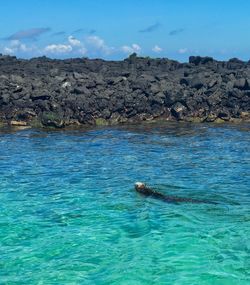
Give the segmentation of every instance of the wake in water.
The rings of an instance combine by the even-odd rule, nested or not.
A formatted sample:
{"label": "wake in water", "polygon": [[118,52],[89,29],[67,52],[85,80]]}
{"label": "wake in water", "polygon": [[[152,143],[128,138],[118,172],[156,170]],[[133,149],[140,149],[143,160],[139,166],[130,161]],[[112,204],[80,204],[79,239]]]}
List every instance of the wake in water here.
{"label": "wake in water", "polygon": [[202,203],[209,204],[214,204],[214,205],[218,204],[217,202],[205,200],[201,200],[189,198],[182,197],[170,196],[163,194],[149,187],[144,183],[140,182],[136,182],[135,185],[135,189],[138,193],[143,194],[143,195],[148,197],[149,196],[153,198],[161,200],[168,203],[194,203],[198,204]]}

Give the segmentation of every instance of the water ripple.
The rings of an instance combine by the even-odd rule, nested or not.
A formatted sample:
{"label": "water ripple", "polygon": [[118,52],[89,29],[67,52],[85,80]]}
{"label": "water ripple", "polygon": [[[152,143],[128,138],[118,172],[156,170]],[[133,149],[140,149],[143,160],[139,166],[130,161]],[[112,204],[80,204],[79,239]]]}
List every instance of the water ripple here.
{"label": "water ripple", "polygon": [[[80,130],[54,131],[27,130],[15,132],[6,129],[0,131],[0,174],[0,284],[149,284],[239,284],[244,285],[250,282],[249,264],[250,208],[250,144],[249,125],[169,124],[151,124]],[[162,192],[169,195],[217,201],[219,205],[195,204],[168,204],[138,195],[133,188],[134,181],[146,182]]]}

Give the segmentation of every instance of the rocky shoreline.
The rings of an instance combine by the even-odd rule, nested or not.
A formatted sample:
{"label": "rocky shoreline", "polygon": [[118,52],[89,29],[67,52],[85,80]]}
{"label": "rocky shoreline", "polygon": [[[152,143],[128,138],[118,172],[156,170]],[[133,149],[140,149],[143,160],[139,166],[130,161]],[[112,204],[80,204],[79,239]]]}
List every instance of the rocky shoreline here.
{"label": "rocky shoreline", "polygon": [[225,62],[217,61],[210,57],[191,56],[188,63],[181,63],[167,59],[155,59],[139,57],[134,53],[123,61],[106,61],[99,59],[92,60],[85,58],[58,60],[43,57],[26,60],[14,57],[0,55],[0,124],[6,124],[18,126],[41,126],[61,128],[70,125],[103,125],[136,122],[160,118],[164,120],[198,122],[250,121],[250,62],[244,62],[235,58]]}

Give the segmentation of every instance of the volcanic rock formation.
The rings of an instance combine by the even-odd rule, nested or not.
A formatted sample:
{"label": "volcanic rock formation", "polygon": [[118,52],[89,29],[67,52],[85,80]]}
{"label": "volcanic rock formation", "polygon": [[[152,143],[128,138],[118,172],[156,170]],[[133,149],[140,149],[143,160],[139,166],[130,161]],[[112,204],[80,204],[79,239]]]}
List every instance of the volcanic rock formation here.
{"label": "volcanic rock formation", "polygon": [[74,124],[113,124],[125,122],[134,122],[159,118],[163,118],[167,120],[176,120],[208,122],[250,120],[250,62],[244,62],[237,59],[231,59],[227,62],[217,61],[209,57],[190,56],[189,63],[181,63],[167,59],[155,59],[138,57],[134,53],[128,58],[122,61],[106,61],[99,59],[91,59],[83,58],[60,60],[51,59],[43,57],[26,60],[14,57],[0,55],[0,122],[16,125],[36,125],[58,127]]}

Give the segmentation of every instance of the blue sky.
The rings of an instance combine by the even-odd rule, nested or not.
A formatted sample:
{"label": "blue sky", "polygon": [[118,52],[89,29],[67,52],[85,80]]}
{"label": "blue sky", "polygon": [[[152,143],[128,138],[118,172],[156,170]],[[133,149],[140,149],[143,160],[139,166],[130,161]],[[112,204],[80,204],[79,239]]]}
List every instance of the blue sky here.
{"label": "blue sky", "polygon": [[250,60],[250,1],[246,0],[157,0],[126,0],[122,1],[116,0],[8,0],[1,3],[0,15],[1,19],[0,34],[0,53],[15,55],[19,57],[26,58],[45,55],[54,58],[83,57],[113,59],[123,59],[133,52],[143,56],[160,57],[167,57],[183,61],[187,60],[190,55],[205,55],[212,56],[218,59],[225,59],[236,57],[246,60]]}

